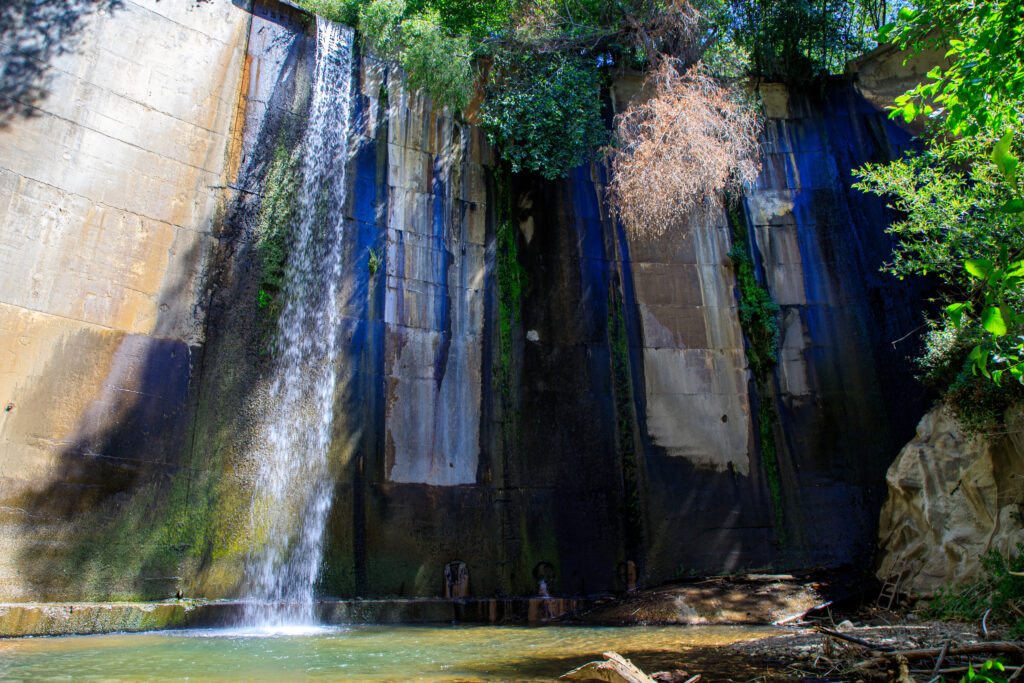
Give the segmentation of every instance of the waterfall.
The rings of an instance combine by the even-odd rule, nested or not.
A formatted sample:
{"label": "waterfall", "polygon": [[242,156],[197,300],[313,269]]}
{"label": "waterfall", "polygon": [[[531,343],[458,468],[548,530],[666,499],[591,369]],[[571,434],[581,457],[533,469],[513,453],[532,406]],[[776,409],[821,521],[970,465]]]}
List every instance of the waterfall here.
{"label": "waterfall", "polygon": [[278,323],[274,370],[255,455],[258,469],[250,515],[258,547],[250,553],[246,570],[248,605],[245,622],[253,627],[313,622],[313,590],[322,558],[324,532],[334,484],[328,464],[339,342],[338,296],[342,272],[343,209],[346,183],[345,170],[350,122],[352,30],[318,17],[316,68],[306,131],[302,146],[302,184],[298,194],[292,245],[286,270],[283,306]]}

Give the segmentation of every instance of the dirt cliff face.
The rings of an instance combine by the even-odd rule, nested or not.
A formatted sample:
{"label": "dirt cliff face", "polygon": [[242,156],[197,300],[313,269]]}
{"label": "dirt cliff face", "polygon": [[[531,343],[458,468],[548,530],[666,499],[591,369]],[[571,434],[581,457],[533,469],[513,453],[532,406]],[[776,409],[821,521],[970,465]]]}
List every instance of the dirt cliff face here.
{"label": "dirt cliff face", "polygon": [[887,474],[888,496],[882,509],[879,534],[882,556],[878,573],[883,579],[901,571],[907,572],[901,589],[917,594],[932,595],[936,589],[951,583],[966,583],[982,576],[979,557],[993,550],[1006,557],[1017,555],[1017,544],[1024,541],[1021,504],[1024,499],[1024,410],[1019,406],[1008,411],[1006,417],[1007,433],[991,437],[966,435],[947,407],[939,406],[925,415],[918,426],[916,436],[902,450]]}
{"label": "dirt cliff face", "polygon": [[[342,326],[331,456],[335,490],[320,588],[332,596],[443,594],[445,566],[464,562],[470,594],[534,593],[542,579],[551,592],[593,592],[699,572],[864,561],[871,557],[885,469],[922,411],[903,359],[913,350],[891,345],[916,326],[920,288],[886,280],[877,269],[889,252],[884,204],[851,190],[851,168],[898,154],[909,141],[842,78],[811,94],[762,85],[767,114],[764,173],[731,215],[716,205],[652,242],[626,236],[604,203],[605,169],[595,162],[557,182],[503,172],[482,131],[404,90],[400,74],[364,54],[357,61],[343,267]],[[296,149],[305,125],[315,44],[305,15],[278,2],[208,2],[176,8],[150,0],[134,0],[108,14],[90,15],[35,118],[12,118],[0,132],[0,209],[4,234],[0,315],[8,359],[0,383],[14,409],[2,415],[2,595],[5,599],[224,596],[235,593],[248,550],[262,541],[249,523],[254,425],[275,400],[268,390],[289,205]],[[779,306],[780,362],[763,378],[751,376],[731,248],[744,243],[758,279]]]}

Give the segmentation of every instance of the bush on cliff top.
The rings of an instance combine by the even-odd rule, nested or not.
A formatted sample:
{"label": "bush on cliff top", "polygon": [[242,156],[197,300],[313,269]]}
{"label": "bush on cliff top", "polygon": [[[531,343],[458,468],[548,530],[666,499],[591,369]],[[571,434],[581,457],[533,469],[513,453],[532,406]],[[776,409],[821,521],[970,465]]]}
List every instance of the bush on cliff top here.
{"label": "bush on cliff top", "polygon": [[364,37],[379,55],[394,60],[405,69],[410,87],[426,92],[440,105],[466,111],[475,95],[483,97],[481,122],[504,159],[515,169],[535,171],[551,178],[565,175],[571,168],[590,159],[611,138],[603,111],[605,73],[612,69],[652,69],[670,58],[682,76],[703,58],[709,74],[777,76],[797,63],[804,78],[834,70],[865,46],[866,28],[887,17],[887,0],[791,0],[782,3],[764,0],[489,0],[298,0],[304,7],[334,20],[357,25]]}
{"label": "bush on cliff top", "polygon": [[[978,398],[977,382],[993,384],[985,392],[986,404],[1011,403],[1024,383],[1024,175],[1019,169],[1024,150],[1024,0],[997,0],[980,4],[969,0],[921,0],[916,9],[901,9],[898,22],[883,27],[881,37],[892,37],[899,47],[911,50],[933,47],[945,51],[948,64],[934,67],[924,82],[897,99],[891,116],[925,124],[924,151],[887,164],[870,164],[860,171],[860,189],[887,197],[903,217],[888,228],[896,243],[892,261],[884,269],[897,276],[931,276],[941,287],[942,320],[936,325],[956,342],[932,335],[926,363],[956,369],[946,393],[952,404],[965,406]],[[964,347],[970,374],[984,379],[975,381],[960,372]]]}

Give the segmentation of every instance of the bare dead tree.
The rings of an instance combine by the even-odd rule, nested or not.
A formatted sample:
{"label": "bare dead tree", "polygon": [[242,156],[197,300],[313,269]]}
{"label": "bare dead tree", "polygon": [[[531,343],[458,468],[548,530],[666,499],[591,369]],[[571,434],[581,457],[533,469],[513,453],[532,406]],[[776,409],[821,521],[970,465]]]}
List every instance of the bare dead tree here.
{"label": "bare dead tree", "polygon": [[688,67],[678,58],[666,57],[647,77],[646,85],[651,95],[648,99],[633,104],[616,119],[617,148],[612,151],[612,176],[610,196],[627,230],[634,235],[655,237],[681,222],[690,211],[725,192],[753,183],[760,171],[760,150],[758,140],[763,125],[758,109],[735,89],[727,88],[717,81],[700,62]]}

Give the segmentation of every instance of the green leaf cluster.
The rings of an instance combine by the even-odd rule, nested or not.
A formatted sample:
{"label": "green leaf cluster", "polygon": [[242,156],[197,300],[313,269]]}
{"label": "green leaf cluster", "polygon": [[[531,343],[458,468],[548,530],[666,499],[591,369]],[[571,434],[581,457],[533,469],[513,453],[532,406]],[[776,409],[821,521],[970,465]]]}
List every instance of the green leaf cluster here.
{"label": "green leaf cluster", "polygon": [[485,92],[481,120],[500,154],[513,169],[533,171],[552,179],[592,157],[596,150],[610,141],[609,117],[602,116],[606,73],[622,68],[646,70],[664,54],[691,64],[703,56],[716,72],[730,77],[752,73],[801,80],[806,74],[840,70],[842,62],[864,44],[863,22],[854,19],[879,13],[886,15],[887,0],[649,0],[296,0],[303,7],[334,20],[358,26],[367,44],[380,56],[397,62],[405,71],[409,88],[427,93],[436,104],[460,112],[469,111],[479,84]]}
{"label": "green leaf cluster", "polygon": [[964,269],[976,282],[974,302],[958,302],[946,306],[946,312],[955,325],[962,327],[974,310],[986,337],[972,349],[969,357],[976,371],[1000,385],[1004,374],[1008,374],[1019,384],[1024,385],[1024,258],[1009,261],[1007,246],[1000,248],[998,260],[994,262],[987,259],[971,259],[964,262]]}
{"label": "green leaf cluster", "polygon": [[489,91],[481,112],[481,124],[487,131],[491,142],[499,148],[514,172],[534,171],[549,179],[561,178],[571,169],[589,160],[596,149],[610,141],[610,132],[606,129],[602,115],[602,75],[593,61],[555,56],[523,54],[502,59],[500,66],[505,77]]}
{"label": "green leaf cluster", "polygon": [[1005,668],[999,660],[991,659],[984,661],[976,670],[972,663],[968,668],[968,670],[961,680],[961,683],[1008,683],[1008,678],[997,674],[1005,672]]}
{"label": "green leaf cluster", "polygon": [[[1004,388],[1007,375],[1024,384],[1024,183],[1018,170],[1024,147],[1024,0],[921,0],[916,8],[901,8],[896,21],[880,28],[879,39],[890,39],[903,49],[944,48],[947,62],[930,70],[926,81],[896,99],[890,115],[907,123],[925,121],[924,151],[887,165],[868,165],[860,171],[860,189],[889,197],[892,207],[905,217],[889,228],[896,241],[893,259],[885,268],[900,278],[912,275],[935,276],[941,287],[943,326],[972,341],[967,357],[971,372]],[[948,393],[962,401],[966,381],[958,374]]]}
{"label": "green leaf cluster", "polygon": [[949,66],[937,66],[928,73],[928,79],[896,100],[896,113],[909,123],[921,114],[928,115],[941,111],[942,126],[955,136],[1001,136],[1021,126],[1021,103],[1024,91],[1024,0],[922,0],[916,9],[903,8],[895,21],[882,27],[879,38],[891,40],[902,47],[918,50],[928,47],[943,49]]}

